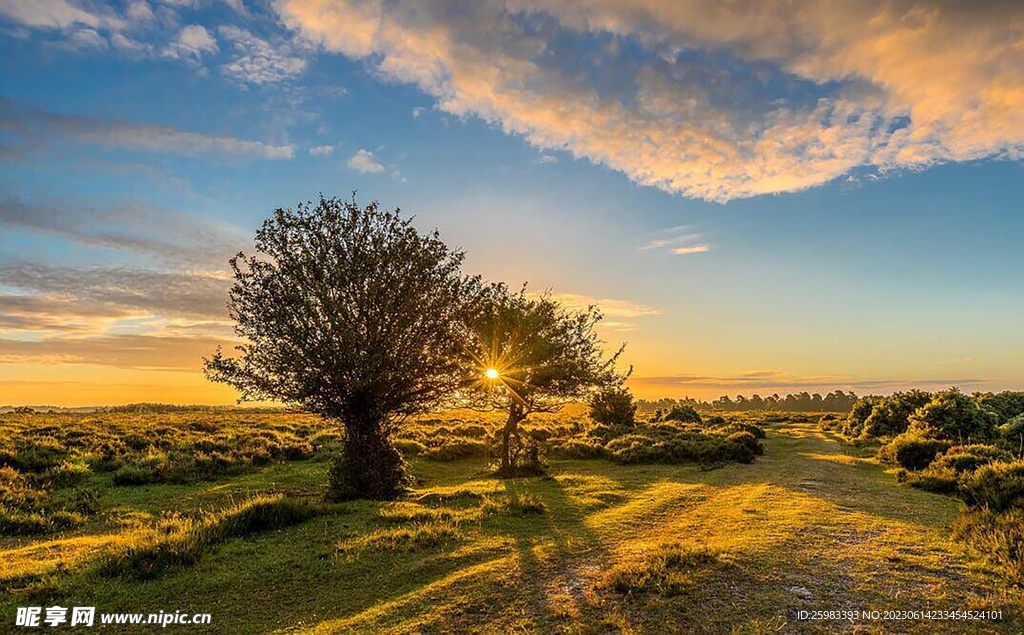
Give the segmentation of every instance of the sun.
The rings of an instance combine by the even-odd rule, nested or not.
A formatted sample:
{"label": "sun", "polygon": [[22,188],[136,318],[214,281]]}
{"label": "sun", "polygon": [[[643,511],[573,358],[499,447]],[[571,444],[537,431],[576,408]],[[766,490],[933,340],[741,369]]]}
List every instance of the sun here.
{"label": "sun", "polygon": [[485,376],[489,379],[493,380],[498,378],[500,374],[499,371],[493,368],[487,368],[485,372]]}

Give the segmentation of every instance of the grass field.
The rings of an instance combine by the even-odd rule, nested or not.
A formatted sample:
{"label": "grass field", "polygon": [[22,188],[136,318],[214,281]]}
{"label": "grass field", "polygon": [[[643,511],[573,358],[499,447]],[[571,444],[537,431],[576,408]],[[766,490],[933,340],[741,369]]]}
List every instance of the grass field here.
{"label": "grass field", "polygon": [[[96,606],[98,611],[211,613],[209,632],[708,632],[963,632],[1024,633],[1021,594],[972,560],[947,538],[959,505],[954,499],[898,485],[871,455],[819,430],[808,415],[795,420],[766,423],[765,454],[752,463],[704,469],[697,465],[622,465],[602,460],[550,460],[549,477],[500,481],[487,476],[487,458],[475,457],[449,462],[411,459],[418,484],[402,502],[321,504],[328,464],[313,452],[209,476],[208,480],[114,486],[111,473],[91,474],[88,482],[101,492],[97,511],[78,527],[55,534],[0,537],[3,629],[12,628],[16,606]],[[1001,610],[1000,621],[799,621],[798,611],[907,610]],[[304,438],[324,432],[306,420]],[[268,415],[290,429],[284,415]],[[181,631],[202,632],[204,627],[178,627]]]}

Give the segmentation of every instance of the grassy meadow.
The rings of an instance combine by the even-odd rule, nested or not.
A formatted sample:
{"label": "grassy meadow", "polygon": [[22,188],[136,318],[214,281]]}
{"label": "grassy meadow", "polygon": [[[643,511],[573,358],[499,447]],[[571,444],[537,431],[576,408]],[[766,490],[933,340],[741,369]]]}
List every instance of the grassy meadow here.
{"label": "grassy meadow", "polygon": [[[900,485],[870,447],[859,447],[818,426],[819,414],[727,413],[718,423],[725,438],[740,427],[765,430],[761,454],[753,462],[685,460],[691,432],[640,429],[673,452],[669,460],[642,462],[630,459],[631,442],[590,443],[604,449],[581,451],[594,427],[581,407],[534,418],[526,428],[549,443],[547,476],[502,480],[491,477],[488,438],[501,421],[497,415],[458,411],[412,423],[397,442],[410,461],[416,484],[400,501],[325,503],[324,493],[330,456],[337,446],[337,432],[310,415],[237,411],[130,414],[0,414],[4,461],[5,530],[0,538],[0,579],[4,624],[11,625],[17,606],[96,606],[98,611],[211,613],[212,625],[176,628],[196,632],[738,632],[950,632],[1021,633],[1024,625],[1020,593],[949,538],[960,504],[951,497]],[[914,620],[886,621],[799,620],[799,610],[1001,610],[1002,620],[978,622]],[[45,492],[45,500],[26,501],[27,491]]]}

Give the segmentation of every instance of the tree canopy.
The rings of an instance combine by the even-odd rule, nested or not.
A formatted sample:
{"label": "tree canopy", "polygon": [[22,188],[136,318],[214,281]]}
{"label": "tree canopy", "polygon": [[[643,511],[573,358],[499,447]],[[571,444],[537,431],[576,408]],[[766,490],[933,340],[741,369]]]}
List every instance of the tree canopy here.
{"label": "tree canopy", "polygon": [[597,390],[620,384],[623,378],[615,366],[622,349],[606,359],[595,327],[603,317],[595,306],[576,312],[567,311],[549,295],[529,295],[524,287],[513,294],[505,284],[494,284],[482,289],[472,311],[469,349],[476,362],[479,377],[467,395],[469,401],[480,408],[501,410],[510,413],[502,433],[502,472],[517,473],[522,444],[517,425],[533,412],[556,412],[567,404],[585,399]]}
{"label": "tree canopy", "polygon": [[480,287],[479,279],[461,275],[462,252],[449,249],[436,232],[421,234],[401,212],[381,209],[375,201],[361,208],[355,201],[321,198],[317,204],[301,204],[294,209],[277,209],[256,233],[254,253],[238,255],[230,261],[235,281],[230,291],[229,311],[241,342],[234,357],[219,350],[204,363],[208,378],[234,386],[245,400],[278,400],[344,423],[346,448],[332,475],[332,486],[343,496],[388,497],[401,487],[403,463],[388,439],[392,428],[409,416],[446,405],[464,384],[474,365],[466,354],[468,298],[475,297]]}

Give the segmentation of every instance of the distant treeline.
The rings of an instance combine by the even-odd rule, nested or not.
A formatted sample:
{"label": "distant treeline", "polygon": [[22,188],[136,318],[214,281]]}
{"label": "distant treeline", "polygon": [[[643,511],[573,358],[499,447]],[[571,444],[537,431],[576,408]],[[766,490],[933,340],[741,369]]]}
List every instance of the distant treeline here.
{"label": "distant treeline", "polygon": [[723,396],[712,401],[706,401],[688,398],[678,399],[665,398],[657,400],[647,400],[641,399],[637,401],[638,411],[646,413],[652,413],[658,410],[668,412],[674,407],[689,406],[697,410],[734,412],[739,411],[821,412],[848,412],[858,398],[854,393],[837,390],[823,396],[817,393],[812,394],[804,392],[782,396],[775,394],[764,397],[755,394],[749,398],[739,395],[734,398]]}

